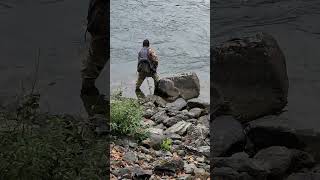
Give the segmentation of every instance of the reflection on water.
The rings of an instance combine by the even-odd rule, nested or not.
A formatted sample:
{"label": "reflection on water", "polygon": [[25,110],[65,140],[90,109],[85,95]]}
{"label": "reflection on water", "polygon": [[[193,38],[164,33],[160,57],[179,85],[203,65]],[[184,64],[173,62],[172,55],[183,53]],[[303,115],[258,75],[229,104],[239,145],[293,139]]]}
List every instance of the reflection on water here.
{"label": "reflection on water", "polygon": [[[210,36],[209,25],[210,20],[209,17],[209,0],[189,0],[185,1],[161,0],[157,1],[151,0],[144,1],[132,0],[111,0],[111,58],[111,89],[122,87],[125,95],[134,97],[134,84],[137,77],[136,70],[137,58],[137,54],[141,47],[143,39],[149,38],[151,45],[158,53],[160,60],[158,69],[160,77],[168,76],[172,74],[193,71],[197,73],[200,79],[201,88],[201,97],[207,100],[209,99],[209,57]],[[141,88],[145,93],[149,93],[147,81],[145,81]]]}
{"label": "reflection on water", "polygon": [[[34,79],[35,64],[39,47],[41,52],[36,89],[40,91],[41,96],[40,103],[42,110],[51,112],[64,113],[86,114],[80,96],[80,91],[81,83],[80,74],[81,58],[85,57],[87,50],[87,44],[84,39],[84,34],[86,26],[86,19],[89,0],[78,1],[54,0],[0,0],[0,18],[1,26],[0,31],[1,35],[0,52],[1,56],[0,67],[0,84],[2,85],[0,91],[0,103],[6,103],[22,91],[22,87],[29,89]],[[101,92],[105,94],[107,90],[106,79],[108,78],[105,70],[98,79],[97,86]]]}
{"label": "reflection on water", "polygon": [[264,31],[270,33],[276,38],[286,57],[287,61],[288,74],[290,83],[289,92],[288,107],[290,114],[290,120],[297,125],[301,127],[306,127],[315,126],[318,118],[318,103],[320,99],[320,66],[320,52],[318,47],[320,42],[320,23],[318,23],[320,16],[320,1],[314,0],[246,0],[215,0],[212,14],[214,26],[213,33],[210,40],[216,45],[230,38],[234,37],[241,36],[260,31]]}

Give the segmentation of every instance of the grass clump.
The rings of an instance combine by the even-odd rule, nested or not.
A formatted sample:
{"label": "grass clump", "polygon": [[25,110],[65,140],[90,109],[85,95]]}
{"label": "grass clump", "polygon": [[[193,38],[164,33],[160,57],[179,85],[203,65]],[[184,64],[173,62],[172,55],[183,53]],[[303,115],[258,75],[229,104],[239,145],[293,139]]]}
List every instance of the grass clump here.
{"label": "grass clump", "polygon": [[170,151],[172,146],[172,140],[168,138],[167,138],[165,139],[164,139],[160,147],[162,150],[166,151]]}

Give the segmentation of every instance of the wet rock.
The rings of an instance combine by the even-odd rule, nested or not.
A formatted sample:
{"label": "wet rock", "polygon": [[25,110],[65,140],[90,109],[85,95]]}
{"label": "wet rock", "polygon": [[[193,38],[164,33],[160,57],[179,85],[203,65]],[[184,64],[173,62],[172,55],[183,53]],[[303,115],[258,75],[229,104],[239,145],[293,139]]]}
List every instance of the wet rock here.
{"label": "wet rock", "polygon": [[320,146],[318,142],[320,141],[320,131],[313,129],[304,129],[299,127],[295,127],[291,125],[289,118],[287,113],[284,113],[278,116],[267,116],[251,122],[248,125],[245,130],[247,135],[250,139],[256,149],[261,149],[272,146],[284,146],[288,148],[304,150],[314,156],[316,160],[320,159]]}
{"label": "wet rock", "polygon": [[267,34],[263,33],[259,33],[250,37],[233,39],[225,43],[213,50],[214,59],[213,64],[212,85],[218,92],[211,95],[215,99],[222,98],[225,103],[226,101],[232,115],[243,122],[247,122],[261,116],[277,113],[283,109],[287,105],[288,84],[288,80],[285,57],[274,38]]}
{"label": "wet rock", "polygon": [[211,128],[211,133],[209,133],[213,135],[210,135],[212,148],[213,149],[211,153],[212,157],[223,156],[227,156],[233,154],[233,153],[242,151],[244,149],[245,141],[245,137],[242,126],[240,123],[231,116],[220,116],[213,120]]}
{"label": "wet rock", "polygon": [[169,118],[166,113],[165,111],[161,111],[157,113],[151,117],[151,120],[155,121],[157,123],[161,123],[168,118]]}
{"label": "wet rock", "polygon": [[290,175],[286,180],[319,180],[320,178],[320,173],[314,173],[311,172],[307,173],[295,173]]}
{"label": "wet rock", "polygon": [[191,123],[183,121],[180,121],[169,128],[165,130],[164,134],[173,134],[175,133],[180,135],[184,135],[189,127],[190,127]]}
{"label": "wet rock", "polygon": [[165,160],[159,163],[159,164],[154,167],[154,171],[153,172],[158,175],[174,175],[179,172],[182,172],[184,169],[184,162],[180,159],[174,159],[169,161]]}
{"label": "wet rock", "polygon": [[183,98],[178,98],[178,99],[171,103],[168,103],[166,106],[166,108],[170,110],[171,111],[179,111],[186,107],[187,103]]}
{"label": "wet rock", "polygon": [[189,109],[196,108],[206,109],[210,109],[210,104],[201,100],[197,98],[193,98],[195,99],[191,99],[187,101],[187,106]]}
{"label": "wet rock", "polygon": [[192,118],[199,118],[203,110],[203,109],[198,108],[194,108],[190,110],[189,111],[188,115]]}

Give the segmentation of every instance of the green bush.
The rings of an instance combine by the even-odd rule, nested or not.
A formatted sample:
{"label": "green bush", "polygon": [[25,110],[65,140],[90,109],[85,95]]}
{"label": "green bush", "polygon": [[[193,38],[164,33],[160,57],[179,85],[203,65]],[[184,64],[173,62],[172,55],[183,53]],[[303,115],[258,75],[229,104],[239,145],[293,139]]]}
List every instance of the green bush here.
{"label": "green bush", "polygon": [[143,110],[140,104],[134,99],[130,99],[124,98],[120,100],[116,99],[111,101],[111,131],[116,134],[121,135],[132,136],[137,137],[144,136],[146,132],[143,129],[141,122],[143,119]]}

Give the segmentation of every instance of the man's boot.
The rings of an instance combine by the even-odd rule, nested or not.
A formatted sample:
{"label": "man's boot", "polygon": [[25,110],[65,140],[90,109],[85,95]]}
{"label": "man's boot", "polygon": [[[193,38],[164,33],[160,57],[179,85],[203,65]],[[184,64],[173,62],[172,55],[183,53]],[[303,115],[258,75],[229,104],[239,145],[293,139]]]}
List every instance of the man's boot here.
{"label": "man's boot", "polygon": [[95,83],[95,79],[83,79],[82,83],[81,94],[82,95],[92,96],[96,96],[99,95],[99,90],[96,88]]}

